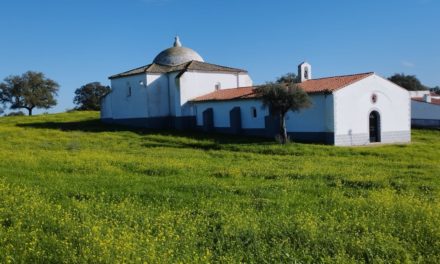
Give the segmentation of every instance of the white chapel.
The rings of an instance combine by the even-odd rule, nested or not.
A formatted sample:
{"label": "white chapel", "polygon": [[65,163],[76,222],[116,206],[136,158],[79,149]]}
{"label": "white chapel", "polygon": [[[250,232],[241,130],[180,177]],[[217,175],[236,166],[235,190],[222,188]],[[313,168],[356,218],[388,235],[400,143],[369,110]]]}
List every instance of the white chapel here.
{"label": "white chapel", "polygon": [[[166,49],[158,54],[151,64],[110,76],[112,91],[101,100],[101,118],[103,122],[150,128],[179,129],[270,137],[274,137],[277,131],[277,122],[255,92],[252,80],[246,70],[222,66],[205,62],[197,52],[182,45],[177,36],[173,47]],[[411,123],[411,107],[409,92],[373,72],[336,76],[316,79],[312,79],[312,66],[305,61],[298,66],[299,86],[310,95],[312,106],[299,112],[289,112],[286,121],[288,134],[293,140],[323,143],[337,145],[365,145],[373,143],[405,143],[410,141]]]}

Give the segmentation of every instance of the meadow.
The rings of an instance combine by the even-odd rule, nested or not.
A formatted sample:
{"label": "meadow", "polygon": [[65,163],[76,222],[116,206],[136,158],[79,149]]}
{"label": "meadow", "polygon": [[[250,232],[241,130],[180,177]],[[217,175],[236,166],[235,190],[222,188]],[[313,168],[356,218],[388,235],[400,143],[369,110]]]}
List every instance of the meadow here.
{"label": "meadow", "polygon": [[314,144],[293,143],[282,146],[271,140],[167,131],[150,131],[100,124],[97,112],[74,112],[28,117],[0,117],[0,263],[7,263],[313,263],[440,263],[440,131],[413,130],[411,144],[364,147],[338,147]]}

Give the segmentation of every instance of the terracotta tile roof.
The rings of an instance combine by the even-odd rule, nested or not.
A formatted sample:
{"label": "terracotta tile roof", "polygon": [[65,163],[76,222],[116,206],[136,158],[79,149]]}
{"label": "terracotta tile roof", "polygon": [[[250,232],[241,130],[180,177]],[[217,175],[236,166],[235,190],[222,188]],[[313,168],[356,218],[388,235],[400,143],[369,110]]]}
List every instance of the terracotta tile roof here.
{"label": "terracotta tile roof", "polygon": [[163,65],[155,63],[150,64],[140,67],[121,73],[110,76],[109,79],[119,78],[143,73],[165,73],[177,71],[181,71],[181,73],[190,70],[196,71],[215,72],[224,72],[241,73],[241,72],[245,73],[248,71],[241,69],[228,67],[204,62],[194,61],[189,62],[174,66]]}
{"label": "terracotta tile roof", "polygon": [[209,93],[191,100],[195,102],[200,101],[215,101],[230,100],[245,99],[256,98],[257,96],[258,95],[254,92],[255,87],[241,87],[239,88],[223,89]]}
{"label": "terracotta tile roof", "polygon": [[352,75],[338,76],[323,78],[308,80],[299,84],[299,86],[303,89],[308,93],[332,92],[338,90],[363,79],[374,74],[372,71],[367,73],[354,74]]}
{"label": "terracotta tile roof", "polygon": [[[433,104],[440,105],[440,99],[435,98],[431,98],[431,104]],[[428,102],[425,102],[423,97],[415,97],[411,98],[412,100],[426,103]]]}
{"label": "terracotta tile roof", "polygon": [[[340,89],[374,74],[372,71],[368,73],[364,73],[351,75],[330,77],[326,78],[314,79],[299,83],[299,86],[307,92],[311,94],[315,93],[332,92]],[[209,101],[234,100],[240,99],[244,99],[257,98],[258,96],[255,92],[255,87],[242,87],[238,88],[235,88],[218,90],[199,97],[193,99],[192,102]]]}

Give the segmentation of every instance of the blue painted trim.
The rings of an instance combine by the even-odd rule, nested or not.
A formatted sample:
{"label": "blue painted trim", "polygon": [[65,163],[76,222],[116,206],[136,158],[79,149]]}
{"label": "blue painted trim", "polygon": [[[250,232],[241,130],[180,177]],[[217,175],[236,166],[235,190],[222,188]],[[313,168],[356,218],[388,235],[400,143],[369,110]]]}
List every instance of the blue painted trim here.
{"label": "blue painted trim", "polygon": [[411,126],[415,128],[440,128],[440,120],[432,119],[411,119]]}
{"label": "blue painted trim", "polygon": [[102,118],[101,121],[105,123],[123,125],[133,127],[147,128],[158,129],[168,129],[189,130],[194,129],[196,122],[196,118],[192,116],[187,116],[183,117],[164,117],[142,118],[136,118],[118,119]]}
{"label": "blue painted trim", "polygon": [[[196,126],[196,118],[192,116],[187,116],[185,117],[166,117],[144,118],[115,119],[103,118],[100,120],[104,123],[116,124],[136,127],[158,129],[199,130],[204,132],[207,127],[200,126]],[[233,127],[210,127],[209,132],[221,133],[226,134],[243,135],[263,137],[270,138],[274,138],[276,135],[274,123],[276,123],[276,119],[274,120],[268,117],[267,122],[268,128],[250,129],[243,128],[238,130]],[[334,144],[334,132],[288,132],[288,136],[294,141],[301,142],[312,142],[330,144]]]}

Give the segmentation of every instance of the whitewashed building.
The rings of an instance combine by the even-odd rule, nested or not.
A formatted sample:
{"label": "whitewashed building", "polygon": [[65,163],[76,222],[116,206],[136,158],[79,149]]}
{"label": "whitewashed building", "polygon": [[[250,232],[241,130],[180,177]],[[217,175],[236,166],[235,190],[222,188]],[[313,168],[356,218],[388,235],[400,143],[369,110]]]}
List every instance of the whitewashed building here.
{"label": "whitewashed building", "polygon": [[188,101],[198,96],[224,88],[251,86],[253,82],[245,70],[221,66],[204,62],[201,56],[193,50],[182,46],[177,36],[174,45],[158,54],[152,63],[126,72],[110,76],[112,91],[101,100],[101,117],[103,121],[144,127],[161,128],[175,127],[180,128],[190,128],[194,126],[195,119],[192,105]]}
{"label": "whitewashed building", "polygon": [[411,121],[413,127],[426,128],[440,128],[440,95],[431,92],[427,90],[425,91],[411,91]]}
{"label": "whitewashed building", "polygon": [[[274,137],[276,133],[278,121],[269,112],[256,93],[251,78],[245,70],[216,65],[204,62],[201,56],[193,50],[183,47],[177,37],[174,46],[161,52],[151,64],[115,75],[110,77],[112,90],[101,102],[101,119],[105,122],[155,128],[197,129],[216,132]],[[312,106],[299,112],[289,112],[287,118],[287,130],[292,140],[318,142],[337,145],[364,145],[377,142],[392,143],[410,141],[411,111],[410,96],[406,90],[379,76],[373,72],[316,79],[312,79],[312,66],[305,62],[298,66],[298,74],[301,79],[300,87],[308,93],[312,100]]]}

